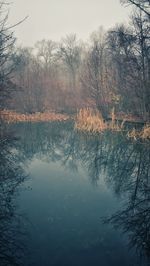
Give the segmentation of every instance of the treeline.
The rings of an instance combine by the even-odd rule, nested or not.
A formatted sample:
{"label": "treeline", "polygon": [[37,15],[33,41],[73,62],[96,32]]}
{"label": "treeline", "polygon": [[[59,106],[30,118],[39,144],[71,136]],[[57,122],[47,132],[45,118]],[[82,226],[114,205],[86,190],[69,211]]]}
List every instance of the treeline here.
{"label": "treeline", "polygon": [[[150,114],[150,16],[149,9],[150,5],[149,0],[127,0],[122,3],[129,3],[133,5],[133,11],[128,25],[117,25],[106,33],[102,27],[91,34],[89,42],[85,43],[77,38],[75,34],[70,34],[57,43],[51,40],[46,40],[38,41],[33,48],[23,47],[14,48],[7,65],[13,66],[11,82],[16,85],[11,102],[7,103],[7,108],[15,110],[24,113],[43,112],[53,110],[63,112],[73,112],[82,107],[88,106],[97,107],[106,118],[114,106],[117,113],[128,113],[139,116],[145,120],[149,120]],[[8,39],[2,42],[8,43]]]}

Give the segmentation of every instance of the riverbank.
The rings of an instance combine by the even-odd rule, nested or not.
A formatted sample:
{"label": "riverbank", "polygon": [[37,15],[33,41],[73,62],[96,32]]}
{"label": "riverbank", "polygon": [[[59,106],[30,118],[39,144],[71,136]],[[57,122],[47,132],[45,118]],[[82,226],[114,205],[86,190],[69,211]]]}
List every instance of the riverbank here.
{"label": "riverbank", "polygon": [[9,123],[18,122],[40,122],[57,121],[65,121],[71,118],[69,116],[65,114],[61,114],[53,112],[38,113],[30,114],[23,114],[12,111],[6,110],[2,110],[4,111],[0,111],[0,118],[5,121]]}
{"label": "riverbank", "polygon": [[[128,116],[123,116],[118,118],[115,113],[113,108],[110,118],[108,119],[110,120],[105,121],[102,116],[102,115],[98,110],[94,110],[90,108],[82,108],[84,109],[80,109],[76,116],[75,127],[77,130],[82,131],[93,133],[101,133],[107,130],[115,132],[120,131],[125,131],[127,136],[127,137],[135,139],[135,140],[140,139],[149,139],[150,141],[150,124],[146,123],[143,121],[139,119]],[[125,126],[126,123],[132,123],[132,128],[130,124],[130,129]],[[141,124],[140,128],[136,129],[134,124],[138,124],[140,123]]]}
{"label": "riverbank", "polygon": [[[120,131],[125,131],[128,138],[131,138],[135,140],[142,139],[146,139],[150,140],[150,124],[144,123],[142,120],[135,118],[127,116],[116,116],[116,115],[113,110],[110,117],[107,121],[104,120],[101,114],[98,110],[94,110],[90,108],[83,108],[82,110],[81,108],[74,119],[75,121],[75,129],[86,132],[95,133],[101,133],[107,130],[115,132]],[[29,114],[23,114],[8,110],[2,110],[4,111],[0,111],[0,119],[8,123],[25,122],[38,122],[65,121],[71,119],[71,116],[67,115],[68,114],[63,114],[52,112],[39,113]],[[125,123],[130,123],[131,125],[130,130],[125,127]],[[134,124],[138,124],[140,123],[141,124],[140,128],[136,129]]]}

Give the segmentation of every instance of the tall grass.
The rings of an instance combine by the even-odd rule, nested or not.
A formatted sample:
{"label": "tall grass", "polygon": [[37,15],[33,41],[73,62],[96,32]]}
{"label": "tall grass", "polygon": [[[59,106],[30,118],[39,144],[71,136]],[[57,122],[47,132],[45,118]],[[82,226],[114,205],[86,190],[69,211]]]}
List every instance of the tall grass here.
{"label": "tall grass", "polygon": [[124,121],[120,126],[119,124],[116,120],[114,108],[112,111],[111,116],[111,121],[109,122],[104,121],[104,120],[101,113],[96,109],[86,108],[82,108],[84,109],[80,109],[76,117],[75,128],[79,130],[86,131],[94,133],[101,132],[105,130],[120,131],[123,127]]}
{"label": "tall grass", "polygon": [[29,114],[24,114],[18,113],[14,111],[6,110],[2,110],[4,111],[0,111],[0,118],[5,121],[9,123],[14,122],[31,122],[54,121],[64,121],[70,118],[69,117],[68,115],[59,114],[52,112],[39,113]]}
{"label": "tall grass", "polygon": [[130,132],[129,131],[127,135],[129,138],[133,138],[135,140],[140,139],[147,140],[145,139],[150,140],[150,124],[146,124],[141,130],[136,130],[134,127]]}
{"label": "tall grass", "polygon": [[90,108],[83,108],[82,110],[81,108],[77,114],[75,125],[75,128],[80,129],[78,130],[93,132],[103,131],[106,127],[107,126],[103,119],[103,118],[100,112],[97,111],[99,110],[94,110]]}

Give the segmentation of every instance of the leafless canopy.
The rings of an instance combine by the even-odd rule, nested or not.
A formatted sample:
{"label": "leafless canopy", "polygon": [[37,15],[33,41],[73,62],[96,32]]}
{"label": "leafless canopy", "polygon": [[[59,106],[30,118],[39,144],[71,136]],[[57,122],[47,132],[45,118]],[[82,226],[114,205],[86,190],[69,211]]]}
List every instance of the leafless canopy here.
{"label": "leafless canopy", "polygon": [[145,13],[149,18],[150,16],[150,0],[121,0],[121,3],[125,4],[128,3],[126,4],[131,4],[135,6]]}

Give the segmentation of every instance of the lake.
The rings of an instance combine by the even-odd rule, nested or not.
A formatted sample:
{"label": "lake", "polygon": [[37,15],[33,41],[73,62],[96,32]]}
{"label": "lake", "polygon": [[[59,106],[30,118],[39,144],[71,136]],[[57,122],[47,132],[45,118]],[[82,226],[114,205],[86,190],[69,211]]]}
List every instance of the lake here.
{"label": "lake", "polygon": [[1,160],[0,175],[0,265],[38,266],[127,266],[150,265],[150,146],[148,142],[142,143],[127,138],[124,134],[119,132],[115,133],[106,132],[99,135],[91,135],[75,131],[72,122],[52,122],[50,123],[20,123],[1,126],[0,147],[0,156]]}

